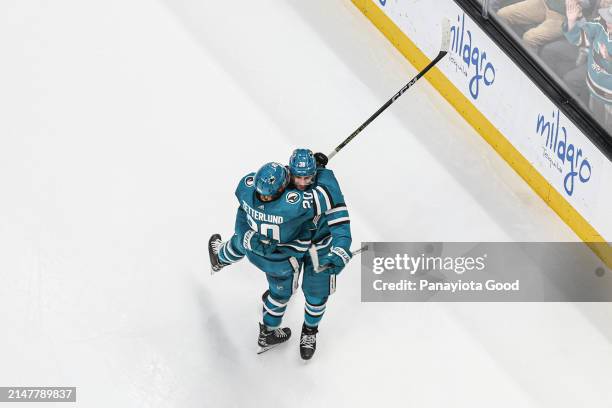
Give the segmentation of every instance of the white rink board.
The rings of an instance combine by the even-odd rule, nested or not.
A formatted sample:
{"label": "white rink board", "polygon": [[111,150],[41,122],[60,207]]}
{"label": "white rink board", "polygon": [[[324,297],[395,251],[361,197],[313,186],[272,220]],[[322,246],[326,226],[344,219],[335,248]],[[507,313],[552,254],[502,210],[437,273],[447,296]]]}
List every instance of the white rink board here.
{"label": "white rink board", "polygon": [[451,48],[447,57],[437,65],[441,71],[535,168],[591,225],[608,242],[612,241],[612,164],[574,124],[560,112],[557,108],[478,26],[452,0],[416,1],[376,0],[377,5],[420,50],[433,59],[440,47],[440,22],[445,16],[451,22]]}

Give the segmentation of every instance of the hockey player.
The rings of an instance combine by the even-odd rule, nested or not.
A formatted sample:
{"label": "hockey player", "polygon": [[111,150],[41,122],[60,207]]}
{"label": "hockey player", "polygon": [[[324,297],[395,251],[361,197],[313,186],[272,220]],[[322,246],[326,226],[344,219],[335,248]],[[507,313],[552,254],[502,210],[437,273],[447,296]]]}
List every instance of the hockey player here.
{"label": "hockey player", "polygon": [[296,149],[290,157],[289,168],[291,175],[291,185],[303,192],[306,197],[312,194],[315,211],[315,219],[316,229],[311,237],[312,245],[304,260],[304,271],[302,281],[302,287],[305,297],[304,321],[300,341],[300,354],[303,360],[311,359],[316,349],[316,336],[319,324],[325,311],[328,298],[335,291],[336,277],[344,268],[352,256],[350,249],[351,241],[350,220],[344,198],[333,172],[325,168],[327,157],[319,152],[315,156],[309,149]]}
{"label": "hockey player", "polygon": [[238,261],[246,256],[253,264],[266,273],[269,288],[262,298],[263,304],[263,314],[258,341],[260,353],[289,339],[291,332],[289,328],[280,327],[287,304],[296,288],[303,258],[311,244],[311,238],[314,227],[313,221],[317,202],[325,199],[320,193],[307,192],[288,187],[290,181],[289,170],[279,163],[268,163],[260,168],[257,173],[250,173],[241,179],[235,193],[240,205],[236,213],[235,232],[229,241],[223,242],[219,234],[214,234],[209,241],[209,254],[213,271],[217,271],[230,264]]}

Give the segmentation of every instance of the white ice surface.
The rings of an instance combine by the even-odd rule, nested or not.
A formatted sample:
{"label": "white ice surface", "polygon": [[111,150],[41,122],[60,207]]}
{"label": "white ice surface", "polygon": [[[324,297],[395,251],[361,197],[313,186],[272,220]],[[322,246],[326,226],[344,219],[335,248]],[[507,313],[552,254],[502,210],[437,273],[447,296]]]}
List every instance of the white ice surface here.
{"label": "white ice surface", "polygon": [[[321,327],[316,357],[306,366],[299,360],[297,340],[259,357],[255,354],[260,293],[265,289],[265,277],[245,261],[210,277],[205,243],[212,232],[231,233],[236,204],[232,194],[239,177],[269,160],[285,161],[294,147],[305,146],[328,153],[416,72],[348,0],[166,1],[124,0],[3,0],[0,11],[0,385],[78,386],[78,407],[322,407],[333,406],[612,407],[612,308],[606,304],[361,304],[358,261],[344,270]],[[578,240],[568,228],[424,80],[407,93],[332,161],[351,211],[354,241],[483,241]],[[293,298],[285,320],[297,335],[302,321],[302,293]]]}

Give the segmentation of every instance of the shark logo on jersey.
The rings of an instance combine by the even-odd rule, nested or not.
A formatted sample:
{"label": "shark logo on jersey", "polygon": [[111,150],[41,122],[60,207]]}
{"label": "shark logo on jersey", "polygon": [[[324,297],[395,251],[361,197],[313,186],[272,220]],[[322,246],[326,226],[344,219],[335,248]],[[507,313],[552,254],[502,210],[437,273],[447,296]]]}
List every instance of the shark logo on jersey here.
{"label": "shark logo on jersey", "polygon": [[250,176],[245,179],[245,185],[248,187],[252,187],[254,184],[254,177],[252,176]]}
{"label": "shark logo on jersey", "polygon": [[298,202],[300,198],[300,197],[299,193],[295,192],[288,192],[286,196],[286,201],[291,204],[294,204]]}

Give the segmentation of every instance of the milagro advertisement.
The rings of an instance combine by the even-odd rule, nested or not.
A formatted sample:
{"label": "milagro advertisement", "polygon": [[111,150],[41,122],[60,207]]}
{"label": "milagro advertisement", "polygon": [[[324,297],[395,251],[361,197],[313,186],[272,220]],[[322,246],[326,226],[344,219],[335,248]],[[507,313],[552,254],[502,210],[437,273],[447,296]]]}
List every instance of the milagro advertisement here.
{"label": "milagro advertisement", "polygon": [[437,65],[442,72],[568,202],[608,241],[612,241],[612,217],[609,210],[612,206],[612,164],[574,124],[561,113],[558,109],[467,15],[451,0],[439,0],[435,2],[420,0],[405,2],[394,0],[376,0],[377,6],[431,59],[438,53],[440,44],[440,23],[443,18],[448,18],[451,25],[451,42],[448,56]]}

